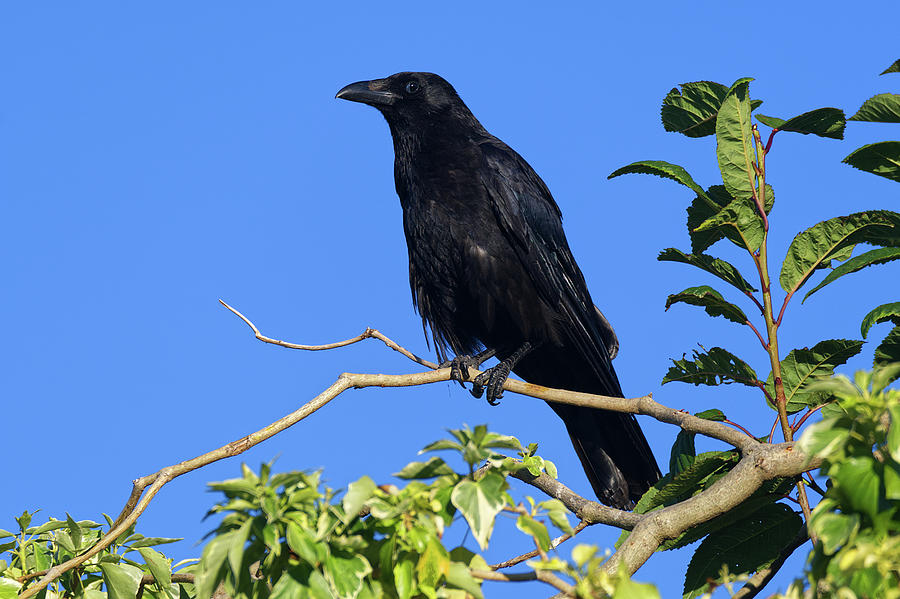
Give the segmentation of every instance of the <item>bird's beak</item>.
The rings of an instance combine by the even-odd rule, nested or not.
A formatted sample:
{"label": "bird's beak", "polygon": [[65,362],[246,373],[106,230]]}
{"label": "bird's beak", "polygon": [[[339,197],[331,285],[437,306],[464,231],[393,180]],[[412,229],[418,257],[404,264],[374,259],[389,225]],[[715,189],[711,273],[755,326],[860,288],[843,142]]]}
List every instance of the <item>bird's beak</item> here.
{"label": "bird's beak", "polygon": [[395,94],[383,88],[386,87],[384,80],[373,80],[371,81],[362,81],[353,83],[344,87],[336,94],[336,98],[368,104],[374,106],[383,106],[392,105],[398,97]]}

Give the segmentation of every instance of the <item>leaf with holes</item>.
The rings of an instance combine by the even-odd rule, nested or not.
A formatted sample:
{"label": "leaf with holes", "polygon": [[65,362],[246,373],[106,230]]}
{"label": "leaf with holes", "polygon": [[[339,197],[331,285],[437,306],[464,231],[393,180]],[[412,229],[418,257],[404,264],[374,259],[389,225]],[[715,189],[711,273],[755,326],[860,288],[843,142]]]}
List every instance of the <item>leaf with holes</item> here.
{"label": "leaf with holes", "polygon": [[711,582],[721,581],[721,566],[727,566],[731,575],[751,573],[771,563],[799,532],[803,522],[799,516],[783,504],[771,504],[760,509],[746,518],[708,536],[696,550],[689,564],[685,577],[683,598],[692,599],[703,594]]}
{"label": "leaf with holes", "polygon": [[663,379],[661,384],[672,382],[682,382],[697,385],[704,385],[715,386],[721,384],[737,383],[755,387],[758,386],[758,378],[754,370],[745,362],[724,349],[717,347],[712,347],[707,353],[693,352],[693,361],[685,358],[678,360],[672,360],[673,364]]}
{"label": "leaf with holes", "polygon": [[703,254],[687,254],[675,248],[667,248],[658,255],[657,260],[683,263],[692,265],[717,277],[730,284],[742,292],[749,293],[756,291],[754,287],[744,279],[736,267],[719,258]]}
{"label": "leaf with holes", "polygon": [[810,296],[817,291],[837,279],[847,274],[851,274],[869,266],[883,264],[895,260],[900,259],[900,247],[887,247],[871,250],[860,255],[849,259],[835,268],[815,287],[804,296],[803,303]]}
{"label": "leaf with holes", "polygon": [[[781,362],[781,374],[788,413],[794,413],[808,406],[814,406],[828,399],[829,393],[820,391],[804,391],[805,386],[817,379],[831,377],[834,373],[834,368],[847,362],[847,360],[860,352],[865,342],[858,340],[834,339],[819,342],[811,348],[792,349]],[[771,372],[764,387],[774,402],[776,396],[773,376]]]}
{"label": "leaf with holes", "polygon": [[712,317],[721,316],[736,323],[745,324],[749,320],[740,308],[725,300],[719,292],[708,286],[699,286],[686,289],[678,293],[668,296],[665,306],[666,311],[675,303],[685,303],[700,306]]}

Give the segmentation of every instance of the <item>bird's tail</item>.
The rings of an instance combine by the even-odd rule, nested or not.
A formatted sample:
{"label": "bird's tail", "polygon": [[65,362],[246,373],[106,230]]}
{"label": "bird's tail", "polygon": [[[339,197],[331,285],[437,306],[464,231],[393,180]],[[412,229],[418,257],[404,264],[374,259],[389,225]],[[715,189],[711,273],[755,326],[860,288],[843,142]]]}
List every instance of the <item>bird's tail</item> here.
{"label": "bird's tail", "polygon": [[660,477],[660,473],[648,443],[633,415],[555,403],[550,403],[551,407],[564,422],[574,447],[592,487],[599,500],[603,503],[619,509],[631,509],[637,501]]}

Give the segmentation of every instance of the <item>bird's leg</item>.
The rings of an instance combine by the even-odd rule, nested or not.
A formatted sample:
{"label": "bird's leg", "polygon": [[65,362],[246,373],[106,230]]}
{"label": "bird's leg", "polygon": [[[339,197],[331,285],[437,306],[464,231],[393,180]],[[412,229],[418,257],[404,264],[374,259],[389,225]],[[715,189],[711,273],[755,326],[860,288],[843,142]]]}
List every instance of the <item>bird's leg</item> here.
{"label": "bird's leg", "polygon": [[490,405],[498,405],[498,399],[502,397],[503,385],[509,376],[510,372],[522,358],[532,351],[534,347],[531,343],[526,341],[525,343],[494,367],[484,371],[473,379],[473,388],[471,392],[475,397],[480,398],[486,389],[487,393],[486,398]]}
{"label": "bird's leg", "polygon": [[473,356],[467,355],[457,356],[439,365],[439,368],[451,367],[450,380],[455,380],[459,382],[462,387],[463,383],[469,379],[469,368],[478,368],[482,363],[495,355],[496,350],[492,349],[487,349]]}

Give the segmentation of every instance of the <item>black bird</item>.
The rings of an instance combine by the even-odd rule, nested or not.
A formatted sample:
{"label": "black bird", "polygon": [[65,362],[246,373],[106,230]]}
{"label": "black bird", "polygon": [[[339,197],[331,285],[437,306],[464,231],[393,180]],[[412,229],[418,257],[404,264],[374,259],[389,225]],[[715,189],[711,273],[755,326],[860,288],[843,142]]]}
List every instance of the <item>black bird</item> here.
{"label": "black bird", "polygon": [[[401,203],[409,256],[410,282],[415,306],[430,329],[440,358],[453,367],[456,379],[464,378],[463,372],[495,354],[501,362],[475,379],[473,393],[479,396],[486,387],[488,402],[495,403],[511,370],[525,380],[540,385],[618,397],[624,397],[611,362],[619,347],[614,331],[592,301],[583,276],[572,255],[562,228],[560,211],[543,181],[519,154],[485,130],[446,80],[432,73],[404,72],[382,79],[352,83],[339,91],[335,97],[368,104],[378,109],[388,122],[395,150],[395,185]],[[592,487],[601,502],[627,510],[660,476],[659,469],[635,416],[553,403],[549,405],[563,420]],[[449,349],[457,357],[446,362]]]}

